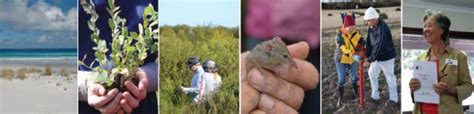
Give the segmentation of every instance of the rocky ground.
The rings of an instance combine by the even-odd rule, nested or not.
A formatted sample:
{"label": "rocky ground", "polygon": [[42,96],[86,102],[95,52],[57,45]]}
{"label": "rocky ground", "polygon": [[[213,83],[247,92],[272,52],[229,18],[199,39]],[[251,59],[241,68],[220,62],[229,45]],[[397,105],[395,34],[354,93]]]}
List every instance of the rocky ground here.
{"label": "rocky ground", "polygon": [[[337,82],[337,75],[334,60],[334,50],[336,46],[334,38],[336,34],[335,30],[341,25],[339,13],[344,11],[342,10],[323,10],[322,21],[322,55],[328,55],[323,57],[321,62],[322,84],[322,111],[324,114],[329,113],[369,113],[369,114],[376,113],[389,114],[393,113],[396,114],[400,113],[400,103],[395,107],[387,107],[387,103],[389,102],[389,96],[388,87],[383,73],[380,73],[379,79],[380,93],[381,99],[379,103],[367,102],[366,100],[365,108],[359,108],[359,98],[353,99],[352,89],[352,85],[348,76],[346,76],[345,93],[343,97],[343,105],[340,107],[336,107],[338,95]],[[397,54],[395,62],[395,74],[397,78],[398,93],[400,98],[400,77],[401,69],[400,64],[401,43],[400,45],[401,33],[400,12],[395,11],[395,7],[390,7],[388,8],[380,8],[381,12],[386,12],[389,18],[386,21],[391,28],[393,39]],[[364,68],[364,75],[365,97],[366,99],[370,97],[371,92],[370,81],[367,72],[369,68]],[[363,16],[357,16],[356,21],[357,27],[364,37],[365,38],[367,27],[362,25]],[[334,16],[328,16],[327,13],[332,13]],[[359,10],[362,12],[365,10]]]}

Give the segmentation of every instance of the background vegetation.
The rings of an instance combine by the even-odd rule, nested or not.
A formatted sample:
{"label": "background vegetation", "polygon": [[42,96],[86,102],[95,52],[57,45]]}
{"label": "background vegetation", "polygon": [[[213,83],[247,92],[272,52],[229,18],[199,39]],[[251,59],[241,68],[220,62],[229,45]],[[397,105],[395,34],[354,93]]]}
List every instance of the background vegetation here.
{"label": "background vegetation", "polygon": [[[163,113],[238,113],[239,109],[239,38],[238,27],[226,27],[209,25],[203,26],[197,26],[193,27],[185,25],[177,25],[175,26],[160,26],[160,89],[159,94],[160,103],[159,110]],[[205,105],[197,105],[192,101],[193,96],[188,96],[177,91],[176,87],[181,86],[189,87],[191,82],[193,73],[190,69],[186,68],[187,59],[192,56],[196,56],[200,58],[201,63],[206,60],[211,59],[216,61],[219,66],[219,73],[222,78],[222,83],[221,87],[216,93],[212,101],[209,102]],[[206,111],[205,106],[208,107]]]}

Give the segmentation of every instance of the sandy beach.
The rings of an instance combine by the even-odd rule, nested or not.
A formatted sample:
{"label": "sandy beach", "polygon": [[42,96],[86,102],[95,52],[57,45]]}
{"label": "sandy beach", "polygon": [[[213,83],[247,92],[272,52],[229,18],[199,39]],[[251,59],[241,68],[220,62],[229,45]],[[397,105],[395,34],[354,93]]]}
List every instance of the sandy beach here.
{"label": "sandy beach", "polygon": [[[69,113],[77,113],[77,86],[76,59],[35,59],[33,60],[0,60],[0,112],[3,114],[17,113],[26,114],[40,114],[45,113],[49,114],[62,113],[60,114]],[[3,72],[8,70],[13,70],[14,74],[13,78],[10,80],[1,75],[9,75],[8,73],[4,74]],[[22,80],[19,76],[22,69],[26,69],[25,74],[26,78]],[[51,66],[51,76],[47,75],[45,67],[47,65]]]}

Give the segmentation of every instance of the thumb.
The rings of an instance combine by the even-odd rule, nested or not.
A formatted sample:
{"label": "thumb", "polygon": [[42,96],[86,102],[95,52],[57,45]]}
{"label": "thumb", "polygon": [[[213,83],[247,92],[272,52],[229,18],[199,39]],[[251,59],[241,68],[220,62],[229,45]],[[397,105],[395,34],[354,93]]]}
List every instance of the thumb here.
{"label": "thumb", "polygon": [[99,93],[98,91],[99,95],[101,95],[102,96],[106,94],[106,91],[104,87],[100,86],[98,86]]}
{"label": "thumb", "polygon": [[105,95],[106,92],[105,87],[104,89],[101,85],[97,84],[93,84],[89,89],[89,94],[92,95],[98,95],[100,96]]}

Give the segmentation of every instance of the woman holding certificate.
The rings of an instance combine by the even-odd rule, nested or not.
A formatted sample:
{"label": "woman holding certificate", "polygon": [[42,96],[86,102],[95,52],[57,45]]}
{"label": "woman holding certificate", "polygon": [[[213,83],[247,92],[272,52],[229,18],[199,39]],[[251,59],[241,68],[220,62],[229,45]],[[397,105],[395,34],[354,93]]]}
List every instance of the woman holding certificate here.
{"label": "woman holding certificate", "polygon": [[[451,23],[450,19],[443,13],[438,11],[427,10],[423,19],[424,24],[423,35],[426,41],[431,46],[428,51],[418,56],[417,61],[427,61],[436,63],[437,69],[432,69],[437,71],[438,83],[433,84],[432,88],[439,96],[439,104],[435,104],[420,102],[415,102],[413,114],[448,114],[446,113],[458,114],[463,113],[462,101],[471,95],[473,89],[469,73],[466,55],[460,51],[449,46],[449,30]],[[422,81],[416,78],[412,78],[409,83],[409,85],[412,95],[412,99],[418,96],[413,96],[413,92],[414,92],[420,89]]]}

